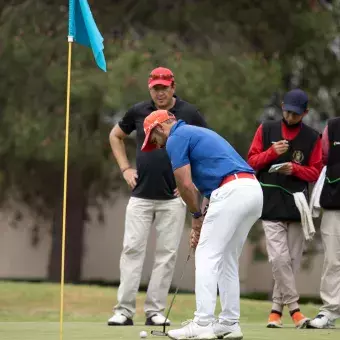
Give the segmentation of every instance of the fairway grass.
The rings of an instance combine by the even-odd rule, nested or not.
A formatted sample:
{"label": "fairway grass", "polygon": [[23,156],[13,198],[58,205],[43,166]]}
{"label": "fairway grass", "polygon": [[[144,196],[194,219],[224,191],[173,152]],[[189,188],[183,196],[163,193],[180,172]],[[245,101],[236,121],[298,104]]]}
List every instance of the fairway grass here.
{"label": "fairway grass", "polygon": [[[108,327],[105,323],[93,322],[64,322],[63,339],[66,340],[139,340],[139,331],[146,330],[148,333],[148,339],[170,339],[166,337],[157,337],[150,335],[150,331],[155,328],[138,325],[131,327]],[[241,324],[245,340],[338,340],[340,337],[340,330],[297,330],[291,327],[280,329],[270,329],[264,328],[262,324],[248,324]],[[0,340],[59,340],[59,324],[55,322],[12,322],[0,323]]]}
{"label": "fairway grass", "polygon": [[[59,339],[59,319],[60,289],[58,284],[36,283],[16,283],[0,281],[0,340],[46,340]],[[112,307],[116,302],[116,288],[79,285],[65,285],[64,310],[63,340],[116,340],[121,339],[128,340],[139,339],[139,332],[145,329],[148,333],[148,339],[168,339],[164,337],[150,336],[151,327],[144,326],[143,304],[145,297],[144,293],[138,294],[137,307],[137,314],[134,320],[136,325],[132,327],[110,327],[106,325],[107,320],[112,314]],[[270,307],[270,303],[265,301],[245,300],[241,301],[241,325],[244,335],[244,339],[265,340],[301,340],[305,339],[318,340],[328,339],[333,340],[340,340],[340,329],[332,330],[295,330],[286,311],[283,320],[285,327],[281,329],[266,329],[265,325]],[[193,294],[178,294],[170,318],[173,324],[171,328],[179,326],[181,322],[193,317],[195,303]],[[319,309],[317,305],[307,304],[300,309],[308,316],[313,317]],[[218,306],[216,312],[220,311]]]}

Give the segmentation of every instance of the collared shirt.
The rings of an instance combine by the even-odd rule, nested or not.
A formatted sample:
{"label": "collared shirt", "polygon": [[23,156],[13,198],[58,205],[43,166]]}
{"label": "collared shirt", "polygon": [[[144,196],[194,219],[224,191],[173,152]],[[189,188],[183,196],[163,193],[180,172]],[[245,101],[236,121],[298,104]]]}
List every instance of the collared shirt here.
{"label": "collared shirt", "polygon": [[[150,152],[142,152],[141,149],[145,136],[143,125],[144,119],[153,111],[157,110],[152,100],[150,100],[142,102],[136,104],[128,110],[122,119],[118,123],[123,132],[128,135],[136,129],[136,140],[137,144],[136,153],[136,164],[138,177],[137,184],[132,193],[132,196],[141,198],[165,200],[174,198],[173,192],[176,187],[176,185],[171,166],[168,156],[165,150],[157,150]],[[175,95],[176,100],[175,104],[169,111],[174,114],[177,119],[182,119],[189,124],[206,127],[207,125],[204,119],[196,107]]]}
{"label": "collared shirt", "polygon": [[186,165],[190,164],[193,183],[204,196],[209,198],[212,192],[218,188],[224,178],[229,175],[242,172],[255,173],[255,172],[227,141],[215,132],[208,129],[188,125],[180,119],[176,124],[172,126],[166,146],[172,165],[173,171]]}

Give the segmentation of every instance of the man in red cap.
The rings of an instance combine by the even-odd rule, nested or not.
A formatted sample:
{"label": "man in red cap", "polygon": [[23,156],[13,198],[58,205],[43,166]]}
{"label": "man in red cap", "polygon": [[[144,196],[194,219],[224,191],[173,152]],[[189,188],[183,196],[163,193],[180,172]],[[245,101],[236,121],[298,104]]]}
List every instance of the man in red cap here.
{"label": "man in red cap", "polygon": [[[143,126],[144,119],[152,112],[158,109],[168,110],[176,117],[185,121],[189,124],[206,127],[206,123],[197,108],[175,95],[175,79],[171,70],[163,67],[158,67],[149,74],[148,85],[151,100],[138,103],[131,107],[110,133],[110,144],[123,176],[132,191],[132,195],[126,208],[125,229],[123,247],[120,262],[120,284],[118,292],[118,303],[114,308],[114,314],[108,321],[108,325],[112,326],[121,325],[133,325],[133,317],[136,311],[136,296],[139,286],[149,232],[153,225],[157,231],[157,241],[154,265],[148,288],[144,309],[146,316],[146,325],[162,325],[171,323],[163,315],[166,305],[166,301],[174,270],[177,250],[179,245],[185,221],[186,209],[185,205],[179,196],[169,159],[164,150],[158,150],[152,153],[142,153],[141,148],[145,136]],[[136,169],[130,164],[125,150],[124,139],[135,130],[137,131]]]}

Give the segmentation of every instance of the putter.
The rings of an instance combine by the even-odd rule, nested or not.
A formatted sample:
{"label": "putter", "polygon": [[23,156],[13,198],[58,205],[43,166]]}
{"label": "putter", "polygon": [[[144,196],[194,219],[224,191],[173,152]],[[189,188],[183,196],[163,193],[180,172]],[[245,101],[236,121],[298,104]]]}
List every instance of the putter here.
{"label": "putter", "polygon": [[151,332],[152,335],[157,336],[166,336],[168,335],[166,331],[166,321],[167,321],[171,310],[176,296],[178,292],[180,285],[181,282],[185,272],[186,266],[190,259],[192,250],[191,247],[185,263],[183,267],[181,276],[178,284],[173,297],[170,304],[163,326],[163,331],[153,330]]}

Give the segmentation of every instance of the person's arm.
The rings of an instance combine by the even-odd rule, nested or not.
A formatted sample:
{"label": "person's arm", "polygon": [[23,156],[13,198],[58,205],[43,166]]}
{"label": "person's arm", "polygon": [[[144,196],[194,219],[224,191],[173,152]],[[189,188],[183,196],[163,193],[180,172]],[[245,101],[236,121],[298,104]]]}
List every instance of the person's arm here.
{"label": "person's arm", "polygon": [[328,161],[329,147],[328,127],[328,125],[327,124],[323,132],[322,137],[322,153],[323,165],[325,165],[326,166]]}
{"label": "person's arm", "polygon": [[190,142],[187,138],[180,136],[173,135],[169,138],[166,145],[166,150],[169,156],[172,166],[176,182],[180,195],[186,204],[190,212],[194,213],[200,211],[199,200],[200,195],[192,181],[191,173],[191,169],[189,157],[189,152]]}
{"label": "person's arm", "polygon": [[[167,140],[166,149],[170,158],[174,173],[174,176],[181,196],[188,207],[191,213],[196,213],[201,212],[200,207],[200,194],[192,181],[191,172],[191,167],[189,157],[190,141],[186,137],[173,135]],[[198,243],[201,229],[203,224],[204,216],[201,216],[196,218],[192,217],[192,229],[190,235],[190,246],[195,249]]]}
{"label": "person's arm", "polygon": [[307,182],[313,182],[317,181],[318,178],[322,169],[322,147],[321,138],[318,138],[317,142],[316,142],[309,159],[308,165],[304,166],[295,163],[291,163],[292,165],[292,175],[297,177]]}
{"label": "person's arm", "polygon": [[[180,193],[182,198],[187,205],[191,213],[201,212],[203,214],[197,218],[192,217],[192,229],[190,235],[190,247],[195,249],[199,241],[200,235],[201,230],[204,218],[204,211],[200,209],[200,195],[192,181],[191,174],[191,168],[190,163],[188,164],[176,169],[174,172],[175,179]],[[203,204],[208,201],[203,200]]]}
{"label": "person's arm", "polygon": [[119,166],[124,178],[128,184],[132,189],[136,186],[136,179],[138,178],[136,170],[132,168],[129,162],[126,151],[124,140],[135,128],[133,116],[133,111],[129,110],[118,124],[115,125],[111,131],[109,137],[110,145],[114,156]]}
{"label": "person's arm", "polygon": [[109,137],[110,145],[114,156],[119,166],[121,171],[124,172],[124,170],[128,169],[131,167],[126,152],[124,140],[128,135],[124,133],[124,132],[117,123],[111,131]]}
{"label": "person's arm", "polygon": [[253,169],[257,171],[262,169],[279,157],[275,149],[274,145],[269,148],[265,151],[263,151],[262,125],[260,125],[256,132],[248,153],[248,163]]}
{"label": "person's arm", "polygon": [[[197,109],[193,107],[191,112],[190,110],[190,119],[188,119],[187,123],[191,125],[195,125],[195,126],[207,128],[207,124],[204,118],[201,113]],[[177,187],[174,192],[174,193],[176,197],[180,197],[181,195]]]}
{"label": "person's arm", "polygon": [[176,169],[174,172],[175,180],[181,196],[184,201],[187,205],[190,212],[194,213],[200,211],[199,199],[199,194],[192,180],[191,175],[191,168],[190,163],[188,164]]}

